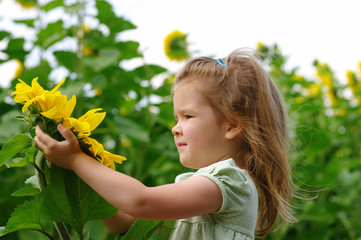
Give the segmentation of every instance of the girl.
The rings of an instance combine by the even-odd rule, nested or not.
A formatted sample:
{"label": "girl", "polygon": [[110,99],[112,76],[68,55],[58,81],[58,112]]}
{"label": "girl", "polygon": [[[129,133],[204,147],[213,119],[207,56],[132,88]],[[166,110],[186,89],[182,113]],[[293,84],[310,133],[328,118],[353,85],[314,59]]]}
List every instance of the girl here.
{"label": "girl", "polygon": [[175,183],[156,187],[147,187],[135,179],[104,166],[82,152],[74,135],[60,124],[58,128],[66,141],[59,142],[46,135],[37,126],[35,140],[38,148],[43,151],[49,162],[73,171],[105,199],[119,209],[118,213],[102,222],[114,233],[124,233],[137,218],[156,220],[177,220],[173,226],[163,226],[158,234],[169,239],[252,239],[264,236],[271,230],[278,216],[285,222],[294,222],[290,205],[292,184],[287,159],[287,147],[288,143],[286,113],[282,98],[271,79],[250,52],[236,50],[224,59],[214,59],[202,57],[189,61],[177,75],[173,89],[174,113],[177,123],[173,128],[174,139],[180,155],[180,162],[186,167],[198,169],[198,172],[186,173],[178,176]]}

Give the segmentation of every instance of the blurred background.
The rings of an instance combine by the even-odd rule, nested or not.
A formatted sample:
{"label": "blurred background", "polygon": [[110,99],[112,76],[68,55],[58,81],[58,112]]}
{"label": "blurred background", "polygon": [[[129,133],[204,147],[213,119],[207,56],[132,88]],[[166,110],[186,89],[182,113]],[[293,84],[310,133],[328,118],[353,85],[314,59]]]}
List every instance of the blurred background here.
{"label": "blurred background", "polygon": [[[13,102],[11,95],[19,78],[29,84],[34,77],[39,77],[39,83],[47,89],[51,89],[65,77],[65,82],[61,89],[63,94],[76,95],[78,103],[74,114],[78,117],[90,109],[101,107],[108,114],[101,126],[92,133],[109,151],[126,156],[128,160],[116,168],[151,186],[173,182],[176,175],[187,170],[180,166],[170,130],[174,123],[172,105],[168,95],[174,74],[189,58],[202,55],[218,58],[223,57],[238,47],[248,47],[263,53],[261,61],[284,95],[289,110],[291,133],[294,143],[290,155],[294,181],[302,189],[301,194],[318,197],[312,200],[295,199],[296,211],[300,222],[292,226],[283,226],[276,232],[269,235],[266,239],[361,239],[361,117],[361,35],[359,29],[361,18],[358,1],[288,1],[284,0],[268,1],[264,0],[248,1],[197,1],[133,0],[115,1],[83,0],[73,1],[0,0],[0,148],[16,134],[26,130],[26,125],[10,117],[21,114],[21,107]],[[29,165],[5,166],[0,167],[0,226],[4,226],[16,206],[24,202],[24,198],[11,195],[17,190],[25,186],[24,181],[34,174],[34,169]],[[114,239],[113,235],[104,229],[99,221],[88,222],[91,239]],[[35,231],[23,230],[1,237],[5,239],[48,239]]]}

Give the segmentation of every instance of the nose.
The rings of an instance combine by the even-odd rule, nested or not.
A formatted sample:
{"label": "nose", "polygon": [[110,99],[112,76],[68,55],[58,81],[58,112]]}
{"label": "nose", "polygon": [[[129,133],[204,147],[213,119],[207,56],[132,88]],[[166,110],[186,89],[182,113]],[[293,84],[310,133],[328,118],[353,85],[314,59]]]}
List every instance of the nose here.
{"label": "nose", "polygon": [[172,128],[172,132],[174,136],[177,136],[181,134],[181,128],[179,124],[179,122]]}

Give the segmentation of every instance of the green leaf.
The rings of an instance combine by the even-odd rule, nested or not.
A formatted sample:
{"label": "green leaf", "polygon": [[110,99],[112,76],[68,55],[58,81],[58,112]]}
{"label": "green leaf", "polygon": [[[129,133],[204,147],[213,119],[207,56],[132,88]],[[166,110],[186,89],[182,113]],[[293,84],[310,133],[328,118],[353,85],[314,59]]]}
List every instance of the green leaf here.
{"label": "green leaf", "polygon": [[122,31],[137,28],[132,23],[120,17],[118,17],[114,14],[112,6],[106,1],[102,0],[97,0],[96,2],[96,6],[98,10],[98,15],[97,17],[101,23],[103,23],[108,26],[111,34],[115,34]]}
{"label": "green leaf", "polygon": [[34,23],[35,19],[25,19],[23,20],[14,20],[15,23],[24,24],[29,27],[32,28],[34,27]]}
{"label": "green leaf", "polygon": [[121,239],[124,240],[133,240],[135,239],[140,240],[144,240],[148,239],[152,235],[154,231],[161,223],[160,221],[153,221],[141,219],[137,219],[127,232]]}
{"label": "green leaf", "polygon": [[6,49],[2,51],[9,55],[9,59],[18,59],[22,62],[24,62],[25,58],[25,57],[28,52],[24,50],[24,44],[25,40],[22,38],[14,38],[10,40]]}
{"label": "green leaf", "polygon": [[117,130],[118,130],[120,134],[123,134],[142,142],[150,142],[150,139],[148,133],[138,124],[134,121],[130,119],[123,117],[119,116],[115,116],[114,120],[117,126]]}
{"label": "green leaf", "polygon": [[166,221],[162,222],[162,225],[158,235],[158,240],[164,240],[169,238],[169,234],[174,228],[176,221],[174,220],[169,220],[171,221]]}
{"label": "green leaf", "polygon": [[84,57],[84,63],[88,66],[94,69],[95,72],[98,72],[112,65],[116,64],[118,60],[120,55],[120,51],[118,49],[114,48],[104,48],[99,50],[99,56],[93,57],[95,56],[92,56]]}
{"label": "green leaf", "polygon": [[26,185],[32,187],[34,187],[40,189],[39,183],[37,175],[32,175],[34,176],[29,177],[25,182]]}
{"label": "green leaf", "polygon": [[29,196],[33,196],[39,193],[40,193],[40,189],[35,187],[24,187],[26,188],[22,188],[16,191],[11,195],[13,196],[20,197]]}
{"label": "green leaf", "polygon": [[64,6],[64,11],[69,14],[72,15],[74,15],[80,12],[80,11],[85,9],[86,7],[87,2],[79,2],[68,6]]}
{"label": "green leaf", "polygon": [[32,142],[32,146],[28,147],[18,153],[21,157],[12,158],[7,160],[5,164],[8,168],[15,167],[23,167],[30,163],[34,162],[35,146],[34,142]]}
{"label": "green leaf", "polygon": [[41,30],[38,35],[38,39],[36,43],[45,49],[46,49],[55,43],[61,40],[65,37],[66,37],[66,32],[63,28],[63,24],[62,20],[58,20],[58,21],[48,24],[46,28]]}
{"label": "green leaf", "polygon": [[100,21],[100,22],[105,23],[109,22],[111,19],[115,18],[115,15],[112,9],[112,8],[111,4],[106,1],[102,0],[97,0],[96,2],[96,6],[98,10],[98,16],[97,16]]}
{"label": "green leaf", "polygon": [[18,206],[11,215],[3,231],[0,236],[2,236],[15,231],[27,229],[42,231],[43,229],[40,223],[40,213],[43,203],[43,199],[39,196],[29,201],[25,201],[23,204]]}
{"label": "green leaf", "polygon": [[82,235],[84,226],[87,221],[98,219],[103,219],[111,216],[117,212],[117,209],[115,208],[107,202],[78,177],[74,172],[59,168],[53,165],[50,169],[50,183],[44,193],[44,202],[42,216],[47,219],[57,222],[65,222],[71,224],[79,235]]}
{"label": "green leaf", "polygon": [[75,65],[75,63],[77,59],[76,54],[72,52],[68,51],[56,51],[53,53],[56,58],[57,59],[59,64],[64,66],[65,67],[70,70],[73,70]]}
{"label": "green leaf", "polygon": [[2,166],[9,159],[11,159],[32,143],[32,137],[31,139],[28,135],[22,134],[17,134],[19,135],[15,135],[12,139],[5,143],[3,147],[0,152],[0,166]]}
{"label": "green leaf", "polygon": [[3,38],[7,37],[11,35],[9,32],[4,31],[0,31],[0,40],[5,39]]}
{"label": "green leaf", "polygon": [[5,165],[7,168],[16,167],[22,167],[26,166],[29,162],[27,158],[28,157],[18,157],[16,158],[12,158],[7,160],[5,164]]}
{"label": "green leaf", "polygon": [[151,65],[146,65],[139,67],[135,69],[134,70],[134,71],[138,77],[144,80],[149,80],[153,78],[156,75],[164,72],[168,70],[164,68],[157,65],[155,65],[149,64]]}
{"label": "green leaf", "polygon": [[134,25],[129,21],[128,21],[121,17],[118,17],[112,21],[107,23],[108,27],[109,27],[110,31],[112,34],[116,34],[123,31],[127,30],[134,29],[137,27]]}
{"label": "green leaf", "polygon": [[54,0],[50,1],[45,5],[39,8],[45,11],[48,11],[53,9],[57,7],[63,6],[63,0]]}
{"label": "green leaf", "polygon": [[30,177],[25,181],[26,187],[20,189],[13,193],[12,196],[22,197],[27,196],[32,196],[37,194],[40,193],[40,188],[38,179],[36,175]]}
{"label": "green leaf", "polygon": [[136,57],[140,57],[142,55],[138,52],[139,44],[140,43],[132,41],[128,41],[126,42],[119,42],[117,45],[120,50],[121,48],[121,54],[120,58],[123,59],[131,59]]}

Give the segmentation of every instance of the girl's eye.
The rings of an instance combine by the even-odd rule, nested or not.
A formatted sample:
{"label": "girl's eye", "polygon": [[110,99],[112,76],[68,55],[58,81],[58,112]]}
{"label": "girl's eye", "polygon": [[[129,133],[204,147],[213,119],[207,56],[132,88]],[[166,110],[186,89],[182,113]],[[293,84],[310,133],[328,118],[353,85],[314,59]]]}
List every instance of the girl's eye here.
{"label": "girl's eye", "polygon": [[188,119],[192,118],[194,116],[189,115],[185,115],[185,118]]}

